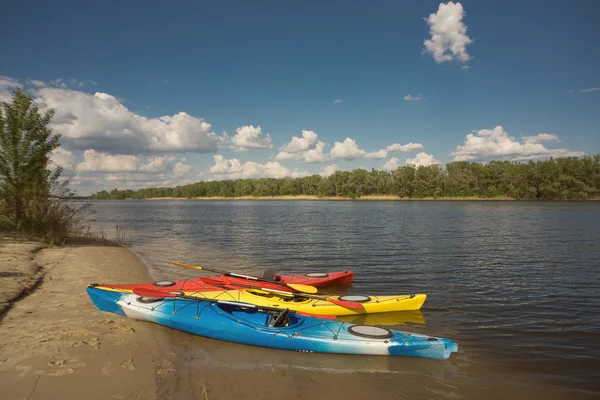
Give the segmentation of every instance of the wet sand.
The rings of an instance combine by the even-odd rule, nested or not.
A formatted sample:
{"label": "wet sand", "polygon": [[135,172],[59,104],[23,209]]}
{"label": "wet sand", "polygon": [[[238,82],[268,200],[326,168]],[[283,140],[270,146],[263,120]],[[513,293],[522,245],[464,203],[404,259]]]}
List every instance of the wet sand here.
{"label": "wet sand", "polygon": [[85,291],[87,283],[102,281],[133,281],[144,282],[150,279],[146,269],[139,259],[125,248],[101,246],[67,247],[40,250],[35,256],[29,252],[39,244],[31,243],[0,243],[1,261],[11,259],[11,263],[0,262],[2,290],[1,295],[7,300],[43,275],[42,281],[34,292],[20,299],[4,315],[0,324],[0,386],[3,399],[145,399],[172,398],[174,370],[169,360],[170,353],[166,330],[153,325],[99,312],[90,301]]}

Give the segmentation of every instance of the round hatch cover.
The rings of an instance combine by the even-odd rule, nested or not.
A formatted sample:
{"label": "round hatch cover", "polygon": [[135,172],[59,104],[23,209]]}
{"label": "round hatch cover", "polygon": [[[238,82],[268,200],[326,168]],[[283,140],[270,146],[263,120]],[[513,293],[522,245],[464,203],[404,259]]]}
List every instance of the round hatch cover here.
{"label": "round hatch cover", "polygon": [[341,296],[337,299],[347,301],[362,303],[370,301],[372,299],[368,296],[360,295],[343,295],[345,296]]}
{"label": "round hatch cover", "polygon": [[359,325],[355,325],[348,328],[348,332],[356,336],[367,338],[383,339],[387,339],[393,337],[393,333],[387,329],[375,326]]}
{"label": "round hatch cover", "polygon": [[325,273],[316,272],[314,273],[308,273],[304,276],[315,278],[324,278],[329,276],[329,274]]}
{"label": "round hatch cover", "polygon": [[153,283],[153,285],[160,287],[169,287],[175,285],[175,282],[168,280],[164,280],[162,281],[158,281]]}

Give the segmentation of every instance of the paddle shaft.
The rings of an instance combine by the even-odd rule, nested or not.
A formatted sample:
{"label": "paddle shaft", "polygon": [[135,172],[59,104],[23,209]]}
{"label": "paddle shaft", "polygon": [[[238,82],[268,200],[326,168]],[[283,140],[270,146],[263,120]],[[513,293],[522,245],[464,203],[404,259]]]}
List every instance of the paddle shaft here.
{"label": "paddle shaft", "polygon": [[217,273],[228,276],[236,278],[240,278],[262,282],[267,282],[281,286],[288,287],[300,292],[304,292],[317,293],[317,288],[307,285],[286,283],[273,280],[270,280],[247,275],[224,271],[216,269],[201,267],[203,266],[197,266],[176,262],[171,262],[172,264],[183,268],[199,270],[204,270]]}
{"label": "paddle shaft", "polygon": [[[236,283],[229,283],[226,285],[231,285],[241,287],[253,289],[258,289],[265,292],[272,293],[284,296],[293,297],[298,297],[315,299],[329,302],[346,307],[351,308],[363,308],[362,304],[355,302],[340,300],[322,296],[317,296],[309,294],[303,293],[293,293],[272,289],[265,288],[249,285],[240,284]],[[218,281],[208,278],[203,279],[211,284],[224,286],[224,284],[218,282]]]}

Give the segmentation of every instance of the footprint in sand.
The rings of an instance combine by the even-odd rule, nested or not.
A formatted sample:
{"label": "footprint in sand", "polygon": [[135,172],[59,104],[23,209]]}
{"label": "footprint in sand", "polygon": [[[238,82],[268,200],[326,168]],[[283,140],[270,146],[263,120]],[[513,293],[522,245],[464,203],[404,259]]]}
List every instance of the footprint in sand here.
{"label": "footprint in sand", "polygon": [[133,363],[133,359],[131,357],[130,359],[125,361],[126,362],[121,363],[121,368],[129,370],[135,370],[135,367]]}

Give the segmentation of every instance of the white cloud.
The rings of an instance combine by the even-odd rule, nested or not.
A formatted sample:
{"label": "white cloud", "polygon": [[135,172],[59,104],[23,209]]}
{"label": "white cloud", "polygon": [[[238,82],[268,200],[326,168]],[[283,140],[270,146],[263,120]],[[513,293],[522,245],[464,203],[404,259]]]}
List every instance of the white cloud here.
{"label": "white cloud", "polygon": [[423,95],[413,96],[410,94],[406,95],[404,97],[405,102],[406,101],[419,101],[424,100],[424,97],[421,96]]}
{"label": "white cloud", "polygon": [[473,133],[467,134],[463,145],[459,145],[451,155],[454,156],[454,161],[489,161],[494,159],[517,161],[546,159],[552,157],[558,157],[581,156],[585,153],[578,151],[572,151],[565,149],[549,149],[539,142],[551,140],[556,142],[559,138],[554,135],[542,134],[540,139],[540,135],[526,138],[523,144],[519,142],[505,132],[502,126],[497,126],[492,129],[484,129]]}
{"label": "white cloud", "polygon": [[558,136],[551,134],[544,133],[540,133],[540,134],[533,136],[523,136],[523,142],[526,144],[536,144],[544,142],[561,142],[561,141]]}
{"label": "white cloud", "polygon": [[338,170],[338,167],[334,164],[333,164],[325,167],[322,172],[318,173],[323,177],[327,177],[330,176]]}
{"label": "white cloud", "polygon": [[21,87],[20,83],[16,80],[12,78],[4,76],[0,76],[0,101],[10,101],[12,97],[12,92],[17,88]]}
{"label": "white cloud", "polygon": [[447,4],[440,3],[438,10],[435,14],[430,14],[427,20],[430,30],[431,38],[424,41],[425,51],[432,55],[436,63],[441,63],[456,60],[460,62],[465,63],[469,61],[470,57],[466,50],[466,46],[473,42],[466,33],[467,29],[466,25],[462,21],[465,15],[462,3],[449,1]]}
{"label": "white cloud", "polygon": [[88,80],[89,83],[95,86],[99,85],[97,84],[99,83],[93,80]]}
{"label": "white cloud", "polygon": [[262,130],[260,126],[255,127],[252,125],[246,126],[238,127],[234,136],[230,140],[232,149],[237,152],[244,152],[257,149],[266,148],[272,148],[272,142],[269,133],[262,137]]}
{"label": "white cloud", "polygon": [[283,146],[278,150],[285,152],[294,153],[308,150],[314,147],[318,140],[318,135],[314,131],[310,130],[302,130],[302,137],[292,137],[291,141],[287,144]]}
{"label": "white cloud", "polygon": [[462,68],[460,69],[464,69],[467,70],[473,68],[468,65],[464,65],[460,67]]}
{"label": "white cloud", "polygon": [[386,158],[389,152],[404,152],[422,149],[423,145],[419,143],[410,143],[406,145],[395,143],[385,148],[374,152],[368,152],[359,148],[355,140],[347,138],[342,142],[335,142],[334,146],[331,151],[331,155],[333,159],[339,159],[352,160],[357,158],[374,159],[382,159]]}
{"label": "white cloud", "polygon": [[333,101],[334,106],[335,105],[343,103],[342,102],[342,100],[341,99],[337,99]]}
{"label": "white cloud", "polygon": [[581,90],[580,93],[584,93],[596,91],[600,90],[600,88],[596,87],[592,88],[590,88]]}
{"label": "white cloud", "polygon": [[142,172],[153,173],[163,173],[169,170],[172,165],[176,159],[176,157],[170,156],[153,156],[148,158],[147,163],[139,166],[138,170]]}
{"label": "white cloud", "polygon": [[41,87],[45,87],[47,85],[43,82],[38,80],[33,79],[29,79],[25,82],[28,84],[39,88]]}
{"label": "white cloud", "polygon": [[248,161],[243,163],[238,159],[227,159],[220,155],[214,155],[215,165],[209,168],[210,172],[215,175],[215,180],[253,179],[269,177],[272,178],[297,177],[312,175],[308,172],[304,171],[291,170],[283,166],[278,162],[268,162],[264,164],[260,164],[252,161]]}
{"label": "white cloud", "polygon": [[355,140],[350,138],[346,138],[343,142],[336,142],[331,150],[331,154],[332,158],[337,159],[353,160],[357,158],[378,159],[384,159],[387,155],[387,150],[381,150],[374,152],[368,152],[364,150],[359,148]]}
{"label": "white cloud", "polygon": [[400,166],[399,161],[399,159],[395,157],[394,157],[390,159],[381,167],[382,170],[387,171],[391,171],[395,170]]}
{"label": "white cloud", "polygon": [[140,161],[139,157],[131,155],[111,155],[90,149],[83,152],[84,160],[77,165],[77,170],[84,172],[130,172],[138,170]]}
{"label": "white cloud", "polygon": [[406,164],[409,165],[413,165],[417,167],[422,166],[428,166],[434,164],[440,164],[440,162],[433,157],[433,155],[422,152],[420,152],[414,157],[416,158],[408,159],[406,160]]}
{"label": "white cloud", "polygon": [[400,145],[402,144],[395,143],[387,147],[386,150],[389,152],[406,152],[418,150],[423,149],[424,146],[420,143],[412,143],[412,142],[405,145]]}
{"label": "white cloud", "polygon": [[50,107],[56,110],[56,115],[52,122],[52,127],[63,135],[63,140],[76,149],[92,149],[114,153],[137,153],[161,151],[166,152],[178,151],[195,152],[215,152],[225,139],[210,131],[211,125],[201,118],[197,118],[183,112],[174,115],[157,118],[149,118],[133,113],[124,106],[120,100],[108,94],[98,92],[93,95],[74,90],[46,87],[32,91],[42,110]]}
{"label": "white cloud", "polygon": [[50,82],[53,86],[63,89],[67,89],[68,87],[68,85],[64,82],[62,78],[59,78],[55,79]]}
{"label": "white cloud", "polygon": [[181,177],[190,172],[193,167],[191,165],[182,163],[183,162],[177,162],[174,166],[172,172],[173,176],[177,177]]}
{"label": "white cloud", "polygon": [[76,164],[76,158],[73,153],[61,147],[58,147],[51,152],[50,157],[50,161],[51,165],[63,167],[63,174],[67,175],[71,175],[74,173]]}
{"label": "white cloud", "polygon": [[289,143],[281,147],[279,152],[274,159],[278,160],[295,159],[310,163],[326,162],[327,156],[324,152],[325,143],[321,141],[318,141],[318,136],[313,130],[302,130],[302,137],[293,137]]}

